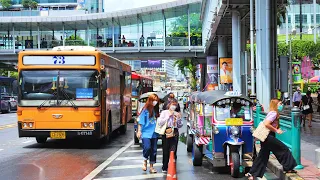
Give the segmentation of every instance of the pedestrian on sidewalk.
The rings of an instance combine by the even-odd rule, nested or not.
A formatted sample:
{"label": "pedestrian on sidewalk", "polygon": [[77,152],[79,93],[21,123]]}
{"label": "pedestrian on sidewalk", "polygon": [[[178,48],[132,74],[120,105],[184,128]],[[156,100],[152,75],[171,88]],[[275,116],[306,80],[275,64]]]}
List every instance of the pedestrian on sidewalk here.
{"label": "pedestrian on sidewalk", "polygon": [[317,98],[317,104],[318,102],[317,107],[317,113],[318,111],[320,115],[320,87],[317,91],[317,95],[318,93]]}
{"label": "pedestrian on sidewalk", "polygon": [[177,112],[176,111],[178,104],[177,102],[173,101],[168,105],[170,109],[162,111],[159,118],[158,119],[157,123],[161,126],[167,125],[166,132],[162,137],[163,161],[162,172],[167,172],[168,166],[169,161],[170,151],[174,151],[175,157],[176,160],[177,158],[177,148],[178,144],[179,134],[178,128],[182,128],[183,124],[181,117],[181,114]]}
{"label": "pedestrian on sidewalk", "polygon": [[259,153],[257,157],[256,157],[250,170],[246,175],[249,180],[253,180],[255,176],[262,178],[266,170],[266,169],[270,154],[270,150],[274,154],[279,162],[283,167],[284,173],[296,173],[294,169],[297,165],[297,164],[290,151],[288,147],[275,137],[275,134],[282,134],[283,132],[279,127],[279,111],[283,111],[283,105],[281,101],[277,99],[272,99],[270,103],[269,112],[263,122],[270,131],[269,135],[267,137],[264,142],[261,142],[261,148]]}
{"label": "pedestrian on sidewalk", "polygon": [[313,98],[311,96],[311,91],[307,91],[306,95],[302,97],[301,104],[300,102],[300,107],[302,107],[302,113],[303,115],[301,123],[302,123],[303,120],[303,127],[305,127],[305,120],[308,119],[309,123],[308,121],[308,126],[311,127],[312,127],[311,123],[312,119],[313,110],[312,106],[313,102]]}
{"label": "pedestrian on sidewalk", "polygon": [[180,113],[181,109],[180,110],[180,106],[177,99],[175,99],[175,95],[173,93],[169,93],[168,98],[169,99],[165,102],[164,102],[163,106],[163,110],[168,110],[169,106],[168,105],[173,101],[177,102],[177,107],[175,111]]}
{"label": "pedestrian on sidewalk", "polygon": [[300,87],[297,87],[297,89],[293,95],[293,97],[292,101],[294,106],[300,107],[300,103],[302,98]]}
{"label": "pedestrian on sidewalk", "polygon": [[143,150],[143,156],[144,158],[142,170],[145,171],[147,170],[147,162],[149,158],[150,168],[150,173],[157,173],[153,166],[156,162],[157,148],[158,135],[155,131],[156,125],[156,116],[157,118],[156,112],[154,107],[159,103],[159,99],[157,95],[155,94],[151,94],[148,98],[146,103],[141,112],[139,116],[140,120],[139,121],[137,136],[139,139],[142,138]]}

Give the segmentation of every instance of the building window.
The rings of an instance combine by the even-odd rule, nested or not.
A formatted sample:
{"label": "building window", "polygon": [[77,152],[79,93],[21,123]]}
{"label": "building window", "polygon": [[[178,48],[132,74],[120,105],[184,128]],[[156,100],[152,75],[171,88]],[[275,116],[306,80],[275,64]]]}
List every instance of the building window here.
{"label": "building window", "polygon": [[[307,24],[307,15],[306,14],[302,14],[302,22],[303,24]],[[300,16],[301,15],[297,14],[295,16],[295,22],[296,24],[300,24]]]}
{"label": "building window", "polygon": [[[316,23],[319,24],[320,22],[320,14],[316,14]],[[311,24],[315,23],[314,22],[314,17],[312,13],[311,18]]]}
{"label": "building window", "polygon": [[288,24],[291,24],[291,15],[288,15]]}

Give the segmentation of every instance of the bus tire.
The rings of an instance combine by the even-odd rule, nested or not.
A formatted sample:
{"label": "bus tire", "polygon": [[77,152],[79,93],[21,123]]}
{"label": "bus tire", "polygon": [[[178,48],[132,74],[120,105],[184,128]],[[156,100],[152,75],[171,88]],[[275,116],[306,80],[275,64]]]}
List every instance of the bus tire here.
{"label": "bus tire", "polygon": [[106,137],[105,137],[107,142],[109,142],[111,137],[112,130],[112,126],[111,122],[112,124],[111,118],[112,120],[111,116],[111,112],[109,112],[108,119],[108,131]]}
{"label": "bus tire", "polygon": [[192,152],[193,144],[193,135],[189,134],[190,129],[189,128],[188,126],[187,128],[187,135],[186,139],[187,147],[187,152]]}
{"label": "bus tire", "polygon": [[46,143],[47,139],[47,137],[36,137],[37,144],[38,143],[42,143],[40,144]]}
{"label": "bus tire", "polygon": [[197,146],[199,145],[196,145],[196,143],[193,143],[192,156],[193,166],[202,166],[203,155],[202,152],[203,146],[201,145]]}
{"label": "bus tire", "polygon": [[121,134],[125,134],[127,130],[127,123],[128,117],[128,115],[127,111],[128,113],[127,109],[126,112],[125,124],[120,127],[120,129],[119,129]]}
{"label": "bus tire", "polygon": [[137,136],[135,131],[133,131],[133,137],[135,146],[137,144],[139,144],[139,140]]}

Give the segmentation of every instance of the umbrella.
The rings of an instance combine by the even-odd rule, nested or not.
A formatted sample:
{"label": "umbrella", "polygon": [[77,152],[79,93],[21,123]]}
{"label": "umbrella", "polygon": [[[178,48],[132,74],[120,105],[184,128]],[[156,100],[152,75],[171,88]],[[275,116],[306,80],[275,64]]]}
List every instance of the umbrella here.
{"label": "umbrella", "polygon": [[319,76],[316,76],[314,77],[310,79],[309,78],[309,82],[319,82],[319,78],[320,78]]}
{"label": "umbrella", "polygon": [[139,97],[139,101],[142,99],[148,98],[151,94],[156,94],[162,102],[163,100],[166,95],[165,93],[157,92],[148,92],[143,94]]}

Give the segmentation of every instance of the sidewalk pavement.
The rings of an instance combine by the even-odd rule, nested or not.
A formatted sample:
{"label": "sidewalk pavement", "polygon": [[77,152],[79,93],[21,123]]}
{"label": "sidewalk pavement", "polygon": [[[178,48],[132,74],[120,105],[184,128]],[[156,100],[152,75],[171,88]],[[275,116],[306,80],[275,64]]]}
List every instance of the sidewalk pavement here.
{"label": "sidewalk pavement", "polygon": [[[268,166],[268,167],[275,175],[281,179],[286,180],[316,180],[320,179],[320,171],[313,162],[306,159],[302,157],[301,159],[301,163],[304,167],[303,169],[299,170],[297,170],[297,174],[292,173],[284,174],[282,167],[282,165],[281,165],[273,154],[271,154],[269,159]],[[260,144],[256,144],[257,152],[261,151],[260,150]]]}

